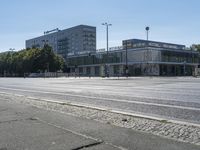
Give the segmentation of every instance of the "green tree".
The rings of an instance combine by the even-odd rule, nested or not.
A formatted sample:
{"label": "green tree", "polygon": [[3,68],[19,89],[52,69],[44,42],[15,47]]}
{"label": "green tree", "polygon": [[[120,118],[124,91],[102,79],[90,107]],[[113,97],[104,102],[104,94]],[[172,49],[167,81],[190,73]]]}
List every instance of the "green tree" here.
{"label": "green tree", "polygon": [[34,48],[30,49],[26,49],[16,52],[8,52],[0,53],[0,74],[2,77],[5,73],[5,71],[7,75],[12,75],[14,74],[18,76],[23,76],[24,73],[41,72],[49,71],[51,72],[55,72],[63,69],[64,61],[65,60],[61,57],[55,54],[50,46],[46,45],[41,49]]}
{"label": "green tree", "polygon": [[191,49],[193,49],[199,52],[200,52],[200,44],[193,44],[191,47]]}

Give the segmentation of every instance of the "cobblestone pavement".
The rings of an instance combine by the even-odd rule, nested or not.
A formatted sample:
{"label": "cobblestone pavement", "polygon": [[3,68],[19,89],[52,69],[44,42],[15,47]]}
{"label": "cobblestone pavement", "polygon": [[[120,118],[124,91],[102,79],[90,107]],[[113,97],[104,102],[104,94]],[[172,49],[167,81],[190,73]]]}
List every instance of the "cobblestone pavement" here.
{"label": "cobblestone pavement", "polygon": [[112,112],[111,110],[106,110],[94,108],[92,108],[82,105],[83,106],[70,103],[64,103],[60,102],[37,99],[32,98],[21,95],[12,94],[0,93],[0,99],[2,100],[6,100],[10,101],[10,100],[25,104],[33,105],[37,107],[44,108],[50,110],[57,111],[75,116],[81,117],[89,119],[98,121],[104,123],[111,124],[117,126],[128,128],[135,130],[160,136],[179,141],[190,143],[197,145],[200,145],[200,126],[198,125],[193,125],[186,123],[178,123],[170,122],[166,120],[158,120],[150,119],[139,117],[132,115],[127,115],[119,113]]}

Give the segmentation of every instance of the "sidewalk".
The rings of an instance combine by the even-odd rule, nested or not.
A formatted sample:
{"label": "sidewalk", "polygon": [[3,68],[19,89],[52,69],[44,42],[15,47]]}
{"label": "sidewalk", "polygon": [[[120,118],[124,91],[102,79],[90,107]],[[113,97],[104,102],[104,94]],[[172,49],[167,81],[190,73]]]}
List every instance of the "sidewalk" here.
{"label": "sidewalk", "polygon": [[90,120],[76,117],[52,111],[48,111],[30,106],[12,102],[10,101],[0,99],[0,150],[68,150],[77,150],[81,149],[88,150],[123,150],[127,149],[134,150],[196,150],[200,149],[200,147],[190,144],[179,142],[153,135],[124,128],[113,126],[109,124],[105,124]]}

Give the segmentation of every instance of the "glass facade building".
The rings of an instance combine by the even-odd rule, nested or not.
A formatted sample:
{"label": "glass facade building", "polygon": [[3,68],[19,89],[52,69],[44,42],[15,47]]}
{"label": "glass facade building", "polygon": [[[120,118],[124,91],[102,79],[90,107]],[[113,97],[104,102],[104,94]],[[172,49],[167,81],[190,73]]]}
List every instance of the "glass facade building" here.
{"label": "glass facade building", "polygon": [[194,70],[199,64],[199,53],[195,51],[190,50],[186,50],[185,46],[181,45],[166,43],[152,41],[148,41],[136,39],[127,40],[123,41],[122,46],[115,48],[110,48],[107,55],[107,52],[91,52],[86,54],[74,55],[68,56],[67,62],[70,69],[70,73],[74,73],[78,75],[85,76],[106,76],[107,73],[110,76],[124,76],[126,73],[126,66],[128,69],[128,75],[131,76],[149,75],[156,76],[171,76],[192,75]]}

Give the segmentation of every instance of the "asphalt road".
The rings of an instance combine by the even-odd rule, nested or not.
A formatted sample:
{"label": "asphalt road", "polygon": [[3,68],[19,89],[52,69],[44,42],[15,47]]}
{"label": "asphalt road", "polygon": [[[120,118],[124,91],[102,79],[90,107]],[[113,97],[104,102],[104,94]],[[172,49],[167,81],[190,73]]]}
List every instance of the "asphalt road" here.
{"label": "asphalt road", "polygon": [[0,150],[199,150],[199,146],[181,142],[179,142],[165,138],[142,132],[135,131],[131,129],[117,127],[109,124],[100,123],[95,121],[72,116],[70,115],[45,110],[28,105],[22,105],[11,100],[5,99],[2,97],[0,97]]}
{"label": "asphalt road", "polygon": [[104,79],[100,78],[56,78],[52,79],[36,78],[0,78],[0,92],[12,93],[25,95],[33,97],[42,98],[53,100],[65,101],[76,103],[81,103],[93,106],[100,107],[132,113],[164,118],[168,119],[172,119],[195,123],[200,124],[200,78],[184,77],[171,77],[167,78],[153,77],[136,77],[134,78],[108,78]]}

